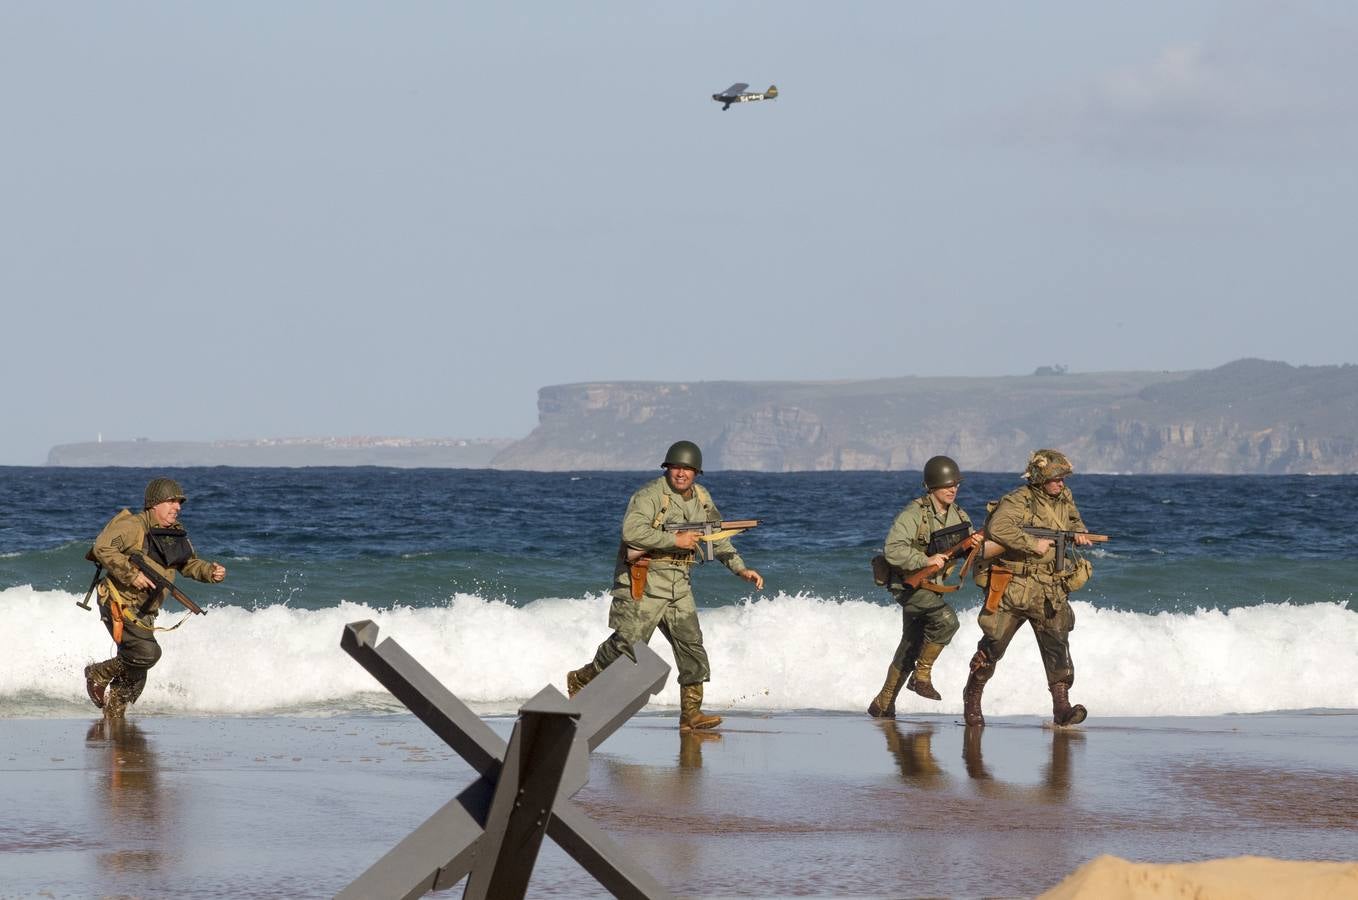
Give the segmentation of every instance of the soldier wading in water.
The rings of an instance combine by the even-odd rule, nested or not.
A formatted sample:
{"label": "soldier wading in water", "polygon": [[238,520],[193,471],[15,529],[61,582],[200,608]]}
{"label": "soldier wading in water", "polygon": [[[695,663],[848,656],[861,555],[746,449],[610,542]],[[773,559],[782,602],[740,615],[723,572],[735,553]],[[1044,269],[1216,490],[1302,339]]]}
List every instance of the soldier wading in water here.
{"label": "soldier wading in water", "polygon": [[[956,613],[943,598],[943,593],[954,589],[940,586],[951,557],[945,553],[973,546],[980,536],[973,534],[969,515],[955,502],[962,476],[955,461],[945,455],[930,458],[923,468],[925,494],[909,503],[896,517],[886,539],[883,558],[888,567],[886,578],[878,578],[902,607],[902,635],[881,690],[869,705],[868,712],[872,717],[895,718],[895,701],[902,686],[927,699],[942,699],[932,682],[932,666],[959,628]],[[935,565],[939,570],[915,589],[903,581],[907,574]]]}
{"label": "soldier wading in water", "polygon": [[[720,717],[701,712],[705,681],[711,676],[691,587],[690,570],[698,561],[699,532],[691,531],[668,532],[663,525],[688,522],[721,522],[721,516],[706,489],[695,483],[702,470],[702,454],[697,444],[681,440],[670,447],[662,464],[665,475],[645,484],[631,496],[622,524],[622,541],[615,567],[609,623],[614,632],[599,646],[592,661],[567,675],[568,694],[572,697],[616,659],[628,654],[633,643],[648,641],[658,626],[673,648],[681,699],[680,730],[711,729],[722,723]],[[728,569],[763,590],[763,577],[755,570],[747,567],[727,537],[713,542],[713,553]]]}
{"label": "soldier wading in water", "polygon": [[107,524],[96,539],[90,556],[108,573],[97,585],[101,620],[118,645],[115,657],[84,667],[87,694],[109,719],[123,716],[126,705],[135,702],[144,689],[149,669],[159,661],[162,651],[155,637],[155,620],[167,596],[132,562],[131,554],[141,554],[147,563],[172,583],[177,571],[199,581],[213,583],[224,581],[226,570],[223,566],[197,558],[183,526],[178,523],[179,512],[186,498],[178,482],[165,478],[154,478],[145,489],[143,511],[135,515],[125,508]]}
{"label": "soldier wading in water", "polygon": [[1079,724],[1088,716],[1084,706],[1069,703],[1068,692],[1074,681],[1074,671],[1068,637],[1076,622],[1067,595],[1085,585],[1093,568],[1084,558],[1067,558],[1064,571],[1057,571],[1054,540],[1033,536],[1023,529],[1033,527],[1073,533],[1076,546],[1089,546],[1092,542],[1065,480],[1074,471],[1068,457],[1054,449],[1035,450],[1024,473],[1028,484],[1004,496],[989,515],[985,528],[987,543],[994,542],[1004,548],[1000,557],[978,573],[977,581],[988,593],[977,622],[984,634],[970,663],[970,675],[963,692],[965,725],[984,726],[981,704],[983,690],[1013,637],[1026,621],[1033,627],[1052,697],[1054,722],[1060,726]]}

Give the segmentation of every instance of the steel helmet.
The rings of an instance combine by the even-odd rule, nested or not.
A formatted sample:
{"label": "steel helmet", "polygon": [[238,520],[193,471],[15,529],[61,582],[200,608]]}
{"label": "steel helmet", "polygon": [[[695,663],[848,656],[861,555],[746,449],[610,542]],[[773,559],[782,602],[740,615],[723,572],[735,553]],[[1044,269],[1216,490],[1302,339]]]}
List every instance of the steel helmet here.
{"label": "steel helmet", "polygon": [[702,454],[700,449],[694,442],[682,440],[671,445],[667,452],[661,467],[680,466],[694,469],[698,474],[702,474]]}
{"label": "steel helmet", "polygon": [[146,487],[144,495],[144,508],[148,509],[167,500],[175,499],[183,503],[186,499],[183,489],[177,481],[164,477],[151,480]]}
{"label": "steel helmet", "polygon": [[940,455],[930,458],[923,467],[924,485],[928,490],[952,486],[960,483],[962,478],[959,468],[955,461],[949,457]]}
{"label": "steel helmet", "polygon": [[1073,473],[1073,467],[1069,459],[1062,452],[1052,449],[1039,449],[1032,454],[1024,474],[1029,483],[1035,485],[1040,485],[1059,478],[1063,478]]}

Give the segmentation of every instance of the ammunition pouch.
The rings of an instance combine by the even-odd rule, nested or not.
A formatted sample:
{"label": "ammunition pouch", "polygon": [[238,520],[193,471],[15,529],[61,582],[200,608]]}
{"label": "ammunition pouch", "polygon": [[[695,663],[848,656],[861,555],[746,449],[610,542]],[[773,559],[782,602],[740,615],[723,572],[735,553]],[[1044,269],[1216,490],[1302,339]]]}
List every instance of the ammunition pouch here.
{"label": "ammunition pouch", "polygon": [[1092,565],[1087,559],[1081,558],[1076,561],[1073,570],[1064,575],[1064,581],[1067,591],[1076,591],[1083,587],[1092,575],[1093,569]]}
{"label": "ammunition pouch", "polygon": [[[872,558],[870,562],[873,580],[876,585],[885,587],[890,585],[894,568],[886,560],[884,554],[878,554]],[[899,582],[899,578],[895,579]]]}
{"label": "ammunition pouch", "polygon": [[972,532],[972,527],[970,523],[965,522],[934,531],[930,536],[924,552],[925,557],[930,557],[941,553],[945,553],[970,536]]}
{"label": "ammunition pouch", "polygon": [[146,538],[146,553],[164,569],[179,569],[195,555],[185,530],[179,526],[170,527],[153,527],[148,530]]}

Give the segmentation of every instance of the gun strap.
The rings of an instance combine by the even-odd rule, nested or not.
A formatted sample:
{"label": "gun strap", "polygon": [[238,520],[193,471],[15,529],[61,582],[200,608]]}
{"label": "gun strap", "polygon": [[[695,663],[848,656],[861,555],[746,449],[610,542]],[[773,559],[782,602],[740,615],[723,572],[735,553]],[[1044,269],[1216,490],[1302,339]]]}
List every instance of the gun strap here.
{"label": "gun strap", "polygon": [[182,625],[193,613],[189,612],[175,624],[167,627],[143,624],[138,617],[140,613],[134,613],[130,604],[118,590],[112,578],[106,578],[100,585],[108,591],[107,597],[101,596],[101,600],[108,603],[113,614],[115,643],[121,643],[121,634],[124,622],[146,630],[164,632],[173,631]]}
{"label": "gun strap", "polygon": [[652,522],[652,529],[658,529],[661,527],[669,505],[671,495],[667,492],[663,492],[662,496],[660,508]]}
{"label": "gun strap", "polygon": [[698,539],[703,541],[712,542],[728,538],[742,533],[747,529],[741,528],[732,528],[718,531],[708,534],[702,534],[698,535]]}

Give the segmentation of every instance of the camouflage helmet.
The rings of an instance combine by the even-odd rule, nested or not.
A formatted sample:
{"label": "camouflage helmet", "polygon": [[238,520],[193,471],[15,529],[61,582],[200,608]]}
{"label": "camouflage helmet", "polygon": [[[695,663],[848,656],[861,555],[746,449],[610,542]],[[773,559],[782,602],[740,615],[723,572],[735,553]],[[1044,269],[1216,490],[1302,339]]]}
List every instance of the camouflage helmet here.
{"label": "camouflage helmet", "polygon": [[1073,466],[1067,457],[1059,451],[1052,449],[1041,449],[1033,452],[1024,473],[1025,478],[1033,485],[1040,485],[1053,480],[1065,477],[1073,473]]}
{"label": "camouflage helmet", "polygon": [[182,503],[187,500],[182,488],[177,481],[164,477],[151,480],[146,487],[144,495],[144,508],[148,509],[164,501],[174,499]]}
{"label": "camouflage helmet", "polygon": [[928,490],[954,486],[963,480],[958,466],[954,460],[946,456],[939,455],[931,458],[926,462],[923,469],[924,485]]}
{"label": "camouflage helmet", "polygon": [[700,449],[694,442],[682,440],[671,445],[667,452],[661,467],[680,466],[694,469],[698,474],[702,474],[702,454]]}

